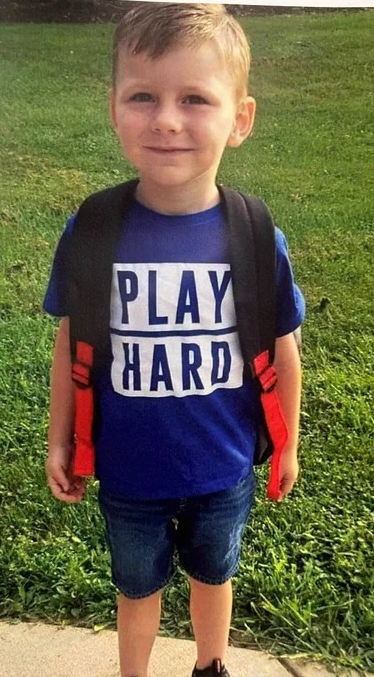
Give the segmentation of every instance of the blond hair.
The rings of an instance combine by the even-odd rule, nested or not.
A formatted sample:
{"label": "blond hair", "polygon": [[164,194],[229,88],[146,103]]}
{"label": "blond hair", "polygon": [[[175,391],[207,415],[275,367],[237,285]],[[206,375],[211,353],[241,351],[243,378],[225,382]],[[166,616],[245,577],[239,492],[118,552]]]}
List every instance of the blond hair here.
{"label": "blond hair", "polygon": [[149,2],[133,2],[115,30],[113,46],[112,79],[115,88],[120,50],[124,48],[136,53],[147,52],[151,59],[156,59],[174,47],[181,46],[195,48],[210,40],[214,41],[226,66],[233,77],[236,93],[239,98],[247,94],[247,82],[250,65],[250,51],[248,42],[244,32],[240,25],[232,15],[228,14],[223,4],[189,4]]}

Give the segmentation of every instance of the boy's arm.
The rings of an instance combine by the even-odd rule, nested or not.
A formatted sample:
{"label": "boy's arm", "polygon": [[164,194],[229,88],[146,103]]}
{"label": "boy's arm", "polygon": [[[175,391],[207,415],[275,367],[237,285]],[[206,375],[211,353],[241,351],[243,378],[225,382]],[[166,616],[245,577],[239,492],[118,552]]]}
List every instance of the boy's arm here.
{"label": "boy's arm", "polygon": [[277,390],[288,431],[288,439],[285,447],[282,452],[280,462],[280,486],[282,497],[286,496],[291,490],[298,476],[297,447],[298,443],[301,387],[301,367],[298,346],[293,332],[275,340],[276,344],[274,364],[278,378]]}
{"label": "boy's arm", "polygon": [[85,493],[85,482],[83,478],[73,477],[72,472],[72,465],[74,449],[74,417],[75,413],[74,396],[74,385],[71,378],[71,365],[69,331],[69,318],[65,317],[61,321],[56,338],[51,373],[50,423],[48,441],[48,458],[46,464],[46,471],[48,484],[54,496],[62,501],[71,502],[79,502]]}

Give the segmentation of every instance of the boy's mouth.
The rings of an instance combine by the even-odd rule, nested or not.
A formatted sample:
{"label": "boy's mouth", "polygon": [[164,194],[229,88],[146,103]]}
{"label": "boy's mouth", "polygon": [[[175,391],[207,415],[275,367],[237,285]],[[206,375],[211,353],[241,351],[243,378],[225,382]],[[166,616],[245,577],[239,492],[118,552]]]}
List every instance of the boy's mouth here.
{"label": "boy's mouth", "polygon": [[164,154],[169,154],[181,152],[188,152],[192,150],[193,149],[187,148],[173,148],[153,147],[146,147],[147,150],[150,150],[157,153]]}

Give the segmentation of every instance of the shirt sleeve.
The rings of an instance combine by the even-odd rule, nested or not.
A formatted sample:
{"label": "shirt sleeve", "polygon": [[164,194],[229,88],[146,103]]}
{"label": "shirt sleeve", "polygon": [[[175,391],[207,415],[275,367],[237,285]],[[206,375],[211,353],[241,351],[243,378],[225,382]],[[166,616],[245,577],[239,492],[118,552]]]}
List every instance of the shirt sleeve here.
{"label": "shirt sleeve", "polygon": [[75,215],[68,219],[64,232],[62,234],[56,249],[53,262],[49,281],[43,303],[43,310],[48,313],[56,317],[63,317],[68,315],[67,306],[67,259],[70,243],[71,234],[74,226]]}
{"label": "shirt sleeve", "polygon": [[291,264],[288,254],[288,248],[286,238],[280,229],[276,227],[276,281],[277,293],[276,332],[276,336],[280,337],[292,332],[300,326],[305,316],[305,301],[301,291],[295,282]]}

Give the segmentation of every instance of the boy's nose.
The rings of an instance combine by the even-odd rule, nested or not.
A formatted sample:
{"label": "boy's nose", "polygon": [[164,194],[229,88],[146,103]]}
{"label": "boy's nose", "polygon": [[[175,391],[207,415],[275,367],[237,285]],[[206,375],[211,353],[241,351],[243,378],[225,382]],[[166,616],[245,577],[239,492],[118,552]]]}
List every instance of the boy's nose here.
{"label": "boy's nose", "polygon": [[175,107],[176,106],[168,105],[160,105],[155,109],[151,125],[152,131],[159,132],[179,132],[182,128],[182,122],[181,117]]}

